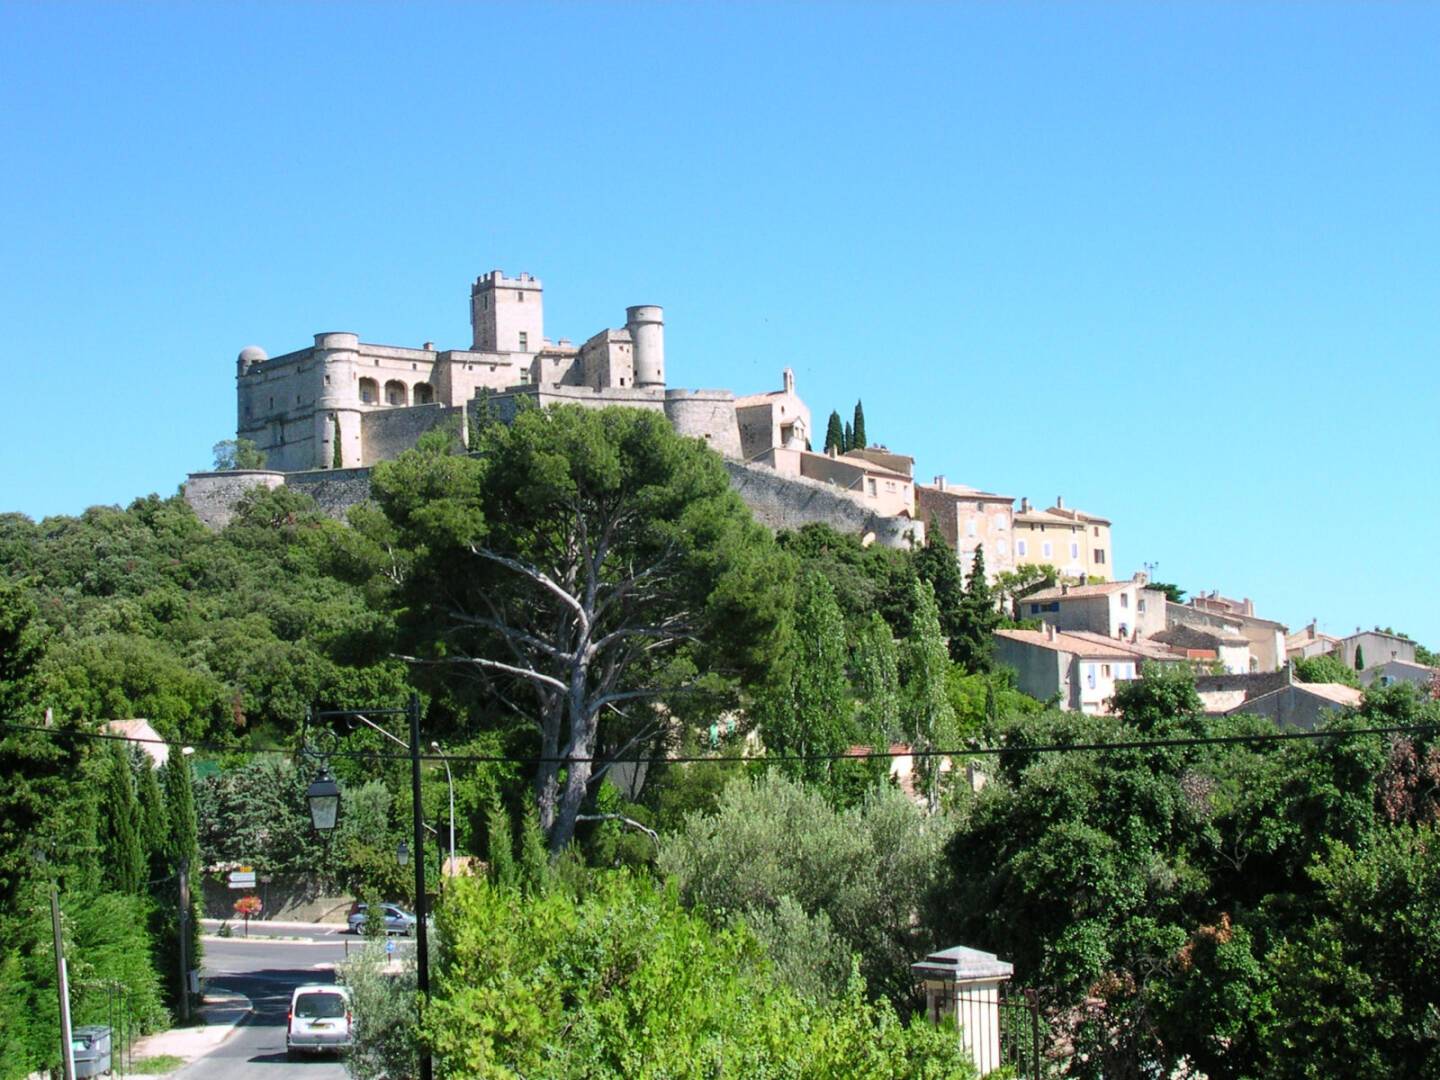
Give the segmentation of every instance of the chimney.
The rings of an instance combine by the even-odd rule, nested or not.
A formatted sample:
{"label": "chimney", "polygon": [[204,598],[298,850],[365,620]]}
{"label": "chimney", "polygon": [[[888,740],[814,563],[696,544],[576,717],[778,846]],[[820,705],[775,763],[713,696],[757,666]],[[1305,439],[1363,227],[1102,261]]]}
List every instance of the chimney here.
{"label": "chimney", "polygon": [[793,369],[786,367],[782,373],[782,383],[784,392],[788,394],[793,394],[795,387],[795,378]]}
{"label": "chimney", "polygon": [[1064,509],[1064,504],[1062,495],[1056,497],[1055,505],[1057,509]]}
{"label": "chimney", "polygon": [[434,342],[426,341],[423,346],[424,351],[434,351]]}
{"label": "chimney", "polygon": [[1056,627],[1052,624],[1048,622],[1044,623],[1047,641],[1054,642],[1056,639]]}
{"label": "chimney", "polygon": [[838,458],[838,448],[833,445],[828,448],[827,453],[832,460]]}
{"label": "chimney", "polygon": [[937,475],[934,479],[934,487],[943,492],[946,490],[946,477],[943,475]]}
{"label": "chimney", "polygon": [[1020,509],[1022,513],[1028,513],[1030,509],[1030,504],[1027,496],[1020,499],[1021,505]]}
{"label": "chimney", "polygon": [[1069,583],[1062,583],[1060,587],[1062,595],[1068,595],[1070,588]]}

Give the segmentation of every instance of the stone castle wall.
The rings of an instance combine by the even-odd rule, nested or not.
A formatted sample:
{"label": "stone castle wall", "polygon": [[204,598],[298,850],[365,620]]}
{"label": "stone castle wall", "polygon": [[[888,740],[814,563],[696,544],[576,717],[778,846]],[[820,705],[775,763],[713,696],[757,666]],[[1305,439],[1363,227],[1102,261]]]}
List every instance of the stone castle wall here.
{"label": "stone castle wall", "polygon": [[429,404],[403,408],[375,411],[362,414],[361,425],[364,461],[371,462],[393,459],[414,446],[421,436],[452,419],[458,425],[464,412],[462,407],[451,407],[439,404]]}
{"label": "stone castle wall", "polygon": [[[815,481],[780,476],[769,468],[726,460],[731,485],[759,521],[774,529],[797,529],[809,523],[824,523],[840,531],[873,537],[874,542],[896,549],[924,542],[923,523],[905,517],[885,518],[874,514],[856,500]],[[349,508],[369,500],[371,489],[371,468],[359,468],[285,473],[256,470],[191,474],[184,486],[184,498],[204,524],[218,530],[233,521],[235,504],[246,491],[261,485],[272,489],[285,484],[314,498],[319,509],[328,516],[342,520]]]}

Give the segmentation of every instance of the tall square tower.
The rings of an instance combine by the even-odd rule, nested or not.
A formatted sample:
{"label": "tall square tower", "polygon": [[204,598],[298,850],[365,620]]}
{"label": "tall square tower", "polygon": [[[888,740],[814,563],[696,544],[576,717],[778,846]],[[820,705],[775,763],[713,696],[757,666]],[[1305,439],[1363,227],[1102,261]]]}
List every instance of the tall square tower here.
{"label": "tall square tower", "polygon": [[524,271],[515,279],[506,278],[501,270],[494,270],[476,279],[471,294],[472,349],[487,352],[533,354],[539,352],[543,344],[543,319],[542,282]]}

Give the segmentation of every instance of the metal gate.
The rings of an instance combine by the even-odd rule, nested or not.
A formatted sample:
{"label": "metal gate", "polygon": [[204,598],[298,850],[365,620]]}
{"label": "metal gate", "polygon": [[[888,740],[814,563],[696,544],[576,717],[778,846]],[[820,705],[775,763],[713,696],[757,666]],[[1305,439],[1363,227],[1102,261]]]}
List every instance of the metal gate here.
{"label": "metal gate", "polygon": [[[996,986],[952,986],[950,992],[937,999],[937,1014],[956,1018],[963,1043],[972,1056],[982,1076],[991,1071],[1009,1066],[1017,1076],[1029,1080],[1041,1080],[1042,1074],[1039,1004],[1037,990],[1029,988],[1013,988],[1003,982]],[[944,1001],[951,993],[954,997],[948,1002]]]}

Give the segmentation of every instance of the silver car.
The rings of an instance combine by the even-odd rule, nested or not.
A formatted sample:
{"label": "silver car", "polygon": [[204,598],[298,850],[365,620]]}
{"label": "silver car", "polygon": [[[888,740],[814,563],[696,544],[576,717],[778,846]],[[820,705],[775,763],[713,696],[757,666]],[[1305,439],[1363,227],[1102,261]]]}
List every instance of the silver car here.
{"label": "silver car", "polygon": [[[394,904],[387,903],[378,906],[376,910],[382,913],[386,932],[410,936],[413,932],[417,916]],[[362,933],[369,915],[369,905],[361,903],[356,905],[347,920],[348,928],[356,934]]]}
{"label": "silver car", "polygon": [[352,1016],[348,989],[330,984],[307,984],[294,989],[287,1019],[286,1055],[293,1058],[304,1052],[343,1051],[352,1045]]}

